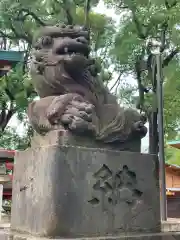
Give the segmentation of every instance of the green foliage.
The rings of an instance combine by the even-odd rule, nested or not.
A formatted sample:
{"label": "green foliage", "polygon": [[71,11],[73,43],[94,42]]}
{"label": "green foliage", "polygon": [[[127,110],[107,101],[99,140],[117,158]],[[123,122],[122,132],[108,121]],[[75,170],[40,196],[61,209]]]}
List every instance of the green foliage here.
{"label": "green foliage", "polygon": [[18,133],[16,128],[10,127],[6,127],[6,128],[0,138],[0,148],[12,150],[21,150],[25,149],[30,146],[30,140],[31,132],[30,134],[29,130],[25,131],[26,132],[22,135],[21,135]]}
{"label": "green foliage", "polygon": [[166,133],[168,133],[168,139],[174,139],[178,133],[179,129],[180,117],[180,66],[178,61],[174,59],[165,70],[165,76],[167,77],[164,86],[164,115],[165,123]]}
{"label": "green foliage", "polygon": [[135,86],[133,86],[127,83],[122,83],[120,88],[116,90],[119,92],[115,93],[119,96],[121,103],[122,104],[128,106],[132,106],[136,104],[137,92],[137,87]]}
{"label": "green foliage", "polygon": [[1,99],[0,104],[3,104],[5,102],[9,103],[10,101],[13,105],[13,108],[17,110],[20,109],[25,109],[27,106],[28,102],[33,96],[33,90],[31,82],[29,76],[27,75],[29,74],[24,72],[22,64],[19,64],[6,75],[1,78],[0,79],[0,84],[1,94],[2,98]]}
{"label": "green foliage", "polygon": [[18,117],[22,119],[20,116],[24,115],[28,104],[29,102],[35,95],[33,91],[32,85],[27,73],[23,70],[23,68],[22,64],[19,64],[12,70],[6,75],[0,78],[0,110],[1,108],[0,117],[0,123],[1,121],[0,130],[0,135],[4,131],[8,124],[12,116],[13,116],[16,112]]}
{"label": "green foliage", "polygon": [[[137,73],[136,64],[140,59],[146,63],[144,68],[141,66],[143,70],[140,73],[142,84],[147,87],[151,86],[152,79],[150,77],[147,67],[147,59],[150,55],[147,46],[147,41],[153,39],[159,40],[162,43],[164,60],[175,50],[179,51],[180,35],[180,30],[179,26],[180,20],[180,12],[179,14],[180,1],[168,0],[170,1],[158,0],[124,0],[120,1],[116,0],[105,0],[107,6],[112,7],[118,11],[122,15],[115,38],[115,43],[110,52],[114,60],[120,63],[118,66],[122,73],[129,74],[139,81]],[[165,128],[168,138],[174,138],[179,130],[180,116],[179,105],[180,107],[180,93],[179,95],[180,87],[180,64],[178,54],[174,54],[171,58],[164,70],[165,81],[164,86],[164,104]],[[152,98],[152,94],[146,94],[144,102],[144,108],[150,109],[153,103]],[[132,99],[128,99],[132,102]]]}
{"label": "green foliage", "polygon": [[168,164],[172,164],[179,165],[180,167],[180,149],[175,148],[170,146],[166,146],[165,151],[165,157],[166,157],[165,159]]}
{"label": "green foliage", "polygon": [[123,69],[126,71],[134,69],[134,65],[136,57],[141,53],[143,47],[143,42],[142,40],[138,38],[135,27],[133,23],[128,19],[123,22],[123,25],[119,30],[116,35],[115,41],[114,48],[111,49],[111,54],[115,57],[117,61],[119,61],[122,66],[122,70]]}

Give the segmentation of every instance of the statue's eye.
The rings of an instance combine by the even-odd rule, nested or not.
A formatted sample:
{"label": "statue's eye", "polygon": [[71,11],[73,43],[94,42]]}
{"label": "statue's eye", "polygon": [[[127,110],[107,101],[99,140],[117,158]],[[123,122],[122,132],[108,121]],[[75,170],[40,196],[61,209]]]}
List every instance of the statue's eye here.
{"label": "statue's eye", "polygon": [[48,36],[44,36],[43,38],[42,36],[42,46],[48,46],[52,45],[53,41],[52,37]]}

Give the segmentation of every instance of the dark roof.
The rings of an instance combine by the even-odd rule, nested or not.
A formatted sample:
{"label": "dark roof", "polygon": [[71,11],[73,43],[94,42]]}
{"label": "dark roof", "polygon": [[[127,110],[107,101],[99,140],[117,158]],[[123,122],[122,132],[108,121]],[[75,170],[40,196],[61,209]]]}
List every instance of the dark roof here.
{"label": "dark roof", "polygon": [[5,60],[11,62],[22,62],[24,57],[24,52],[22,51],[10,51],[0,50],[0,60]]}

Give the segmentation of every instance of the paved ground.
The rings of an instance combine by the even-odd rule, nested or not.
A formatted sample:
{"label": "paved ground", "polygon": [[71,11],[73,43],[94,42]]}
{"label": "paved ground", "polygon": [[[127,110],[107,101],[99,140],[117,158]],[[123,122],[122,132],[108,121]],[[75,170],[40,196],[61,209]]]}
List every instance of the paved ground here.
{"label": "paved ground", "polygon": [[0,223],[0,229],[10,228],[10,223]]}
{"label": "paved ground", "polygon": [[180,232],[180,219],[174,219],[170,218],[166,221],[163,221],[162,224],[162,228],[161,226],[162,232]]}
{"label": "paved ground", "polygon": [[[168,219],[168,221],[164,222],[162,222],[162,232],[164,232],[164,234],[170,234],[170,232],[173,234],[177,233],[175,232],[180,232],[180,219]],[[3,239],[1,233],[6,232],[10,229],[10,221],[9,223],[8,218],[4,218],[0,224],[0,240],[7,240],[10,238],[5,238],[5,235]],[[179,236],[178,239],[180,239],[180,236],[178,235]],[[22,240],[25,240],[26,238],[25,239],[23,238]],[[170,238],[166,239],[168,240]],[[29,240],[31,239],[26,239]]]}
{"label": "paved ground", "polygon": [[180,224],[180,218],[168,218],[168,221],[173,222],[179,222]]}

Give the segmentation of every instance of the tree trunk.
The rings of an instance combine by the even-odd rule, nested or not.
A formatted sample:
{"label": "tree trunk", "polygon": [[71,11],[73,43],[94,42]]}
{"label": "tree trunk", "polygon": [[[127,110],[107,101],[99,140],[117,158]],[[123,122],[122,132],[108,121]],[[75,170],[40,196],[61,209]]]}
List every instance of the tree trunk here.
{"label": "tree trunk", "polygon": [[149,125],[149,153],[152,154],[156,154],[157,156],[158,152],[158,133],[157,116],[157,112],[151,112],[148,117]]}

